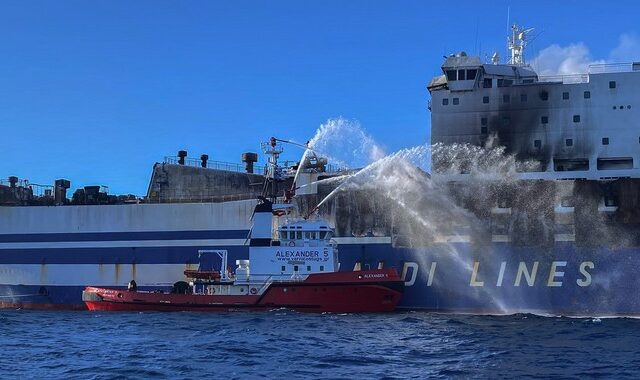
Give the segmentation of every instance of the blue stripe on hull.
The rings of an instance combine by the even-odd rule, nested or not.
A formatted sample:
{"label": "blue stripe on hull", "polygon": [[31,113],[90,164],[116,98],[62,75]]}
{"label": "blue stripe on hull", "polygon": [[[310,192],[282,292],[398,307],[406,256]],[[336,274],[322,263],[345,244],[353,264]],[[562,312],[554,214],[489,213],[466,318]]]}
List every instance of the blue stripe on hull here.
{"label": "blue stripe on hull", "polygon": [[187,263],[196,264],[200,261],[197,256],[197,250],[202,249],[227,249],[230,255],[243,255],[248,258],[248,246],[181,246],[177,247],[127,247],[105,248],[59,248],[37,249],[0,249],[0,264],[134,264],[183,264]]}
{"label": "blue stripe on hull", "polygon": [[249,230],[202,230],[200,231],[163,231],[141,232],[102,232],[80,233],[48,233],[26,234],[0,234],[0,243],[37,242],[68,242],[91,241],[116,241],[139,240],[175,240],[198,239],[243,239],[247,237]]}

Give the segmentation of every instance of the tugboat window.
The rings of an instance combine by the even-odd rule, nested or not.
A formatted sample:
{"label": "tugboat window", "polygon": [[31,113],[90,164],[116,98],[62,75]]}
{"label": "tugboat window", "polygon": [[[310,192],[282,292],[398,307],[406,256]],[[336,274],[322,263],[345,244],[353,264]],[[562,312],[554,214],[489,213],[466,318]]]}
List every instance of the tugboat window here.
{"label": "tugboat window", "polygon": [[296,273],[299,269],[298,265],[294,265],[294,270]]}
{"label": "tugboat window", "polygon": [[465,80],[465,70],[459,70],[458,73],[458,80]]}
{"label": "tugboat window", "polygon": [[485,78],[483,81],[483,88],[492,88],[492,78]]}
{"label": "tugboat window", "polygon": [[297,231],[296,233],[298,241],[299,240],[301,240],[303,238],[302,231]]}
{"label": "tugboat window", "polygon": [[608,137],[604,137],[603,139],[602,137],[602,145],[609,145],[609,139]]}
{"label": "tugboat window", "polygon": [[611,89],[615,89],[616,87],[616,82],[614,81],[609,81],[609,88]]}
{"label": "tugboat window", "polygon": [[487,118],[481,118],[481,125],[487,125],[488,121]]}
{"label": "tugboat window", "polygon": [[442,105],[446,106],[447,105],[448,105],[449,100],[447,99],[449,98],[443,98],[442,101]]}
{"label": "tugboat window", "polygon": [[563,97],[562,95],[563,100],[568,100],[569,98],[569,92],[563,92]]}
{"label": "tugboat window", "polygon": [[459,103],[459,98],[453,98],[453,105],[458,105]]}
{"label": "tugboat window", "polygon": [[487,127],[481,127],[481,134],[487,134],[488,132],[488,131]]}
{"label": "tugboat window", "polygon": [[447,70],[446,72],[448,82],[449,81],[455,81],[456,79],[456,70]]}
{"label": "tugboat window", "polygon": [[580,115],[573,115],[573,122],[575,123],[579,123],[580,121]]}
{"label": "tugboat window", "polygon": [[540,148],[541,146],[541,140],[534,140],[534,147],[536,148]]}
{"label": "tugboat window", "polygon": [[285,266],[281,266],[281,271],[284,272],[285,272],[286,268]]}
{"label": "tugboat window", "polygon": [[544,101],[547,101],[548,100],[548,96],[549,96],[548,92],[544,91],[540,92],[540,99]]}
{"label": "tugboat window", "polygon": [[590,91],[584,91],[584,98],[586,99],[590,99],[591,95]]}
{"label": "tugboat window", "polygon": [[566,139],[565,143],[567,147],[568,146],[569,148],[569,146],[573,146],[573,140],[571,139]]}
{"label": "tugboat window", "polygon": [[541,119],[541,123],[544,124],[548,124],[548,116],[542,116]]}
{"label": "tugboat window", "polygon": [[484,104],[488,104],[489,102],[489,98],[490,97],[487,96],[483,97],[483,102]]}
{"label": "tugboat window", "polygon": [[324,271],[324,266],[321,265],[319,269],[320,271]]}

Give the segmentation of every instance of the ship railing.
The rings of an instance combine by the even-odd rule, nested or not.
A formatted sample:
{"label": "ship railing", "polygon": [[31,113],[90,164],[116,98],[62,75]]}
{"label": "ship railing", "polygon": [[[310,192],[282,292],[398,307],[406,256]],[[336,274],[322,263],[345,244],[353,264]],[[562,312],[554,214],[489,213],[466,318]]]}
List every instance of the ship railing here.
{"label": "ship railing", "polygon": [[[233,163],[221,161],[209,160],[206,163],[206,168],[220,170],[224,171],[239,172],[241,173],[246,171],[245,165],[237,163]],[[194,158],[184,158],[184,166],[197,167],[202,167],[202,160]],[[178,165],[180,158],[175,156],[164,156],[164,163],[169,164]],[[254,165],[254,174],[264,174],[267,166],[259,165]]]}
{"label": "ship railing", "polygon": [[538,81],[541,82],[550,82],[568,84],[589,83],[589,74],[572,74],[570,75],[557,75],[539,76]]}
{"label": "ship railing", "polygon": [[[222,161],[208,160],[206,163],[206,168],[211,169],[241,173],[247,172],[244,164],[234,163]],[[327,164],[324,169],[324,173],[341,173],[350,170],[349,168],[331,164]],[[184,158],[184,166],[194,167],[198,167],[202,168],[202,160],[194,158]],[[164,164],[180,165],[180,158],[176,156],[164,156]],[[267,171],[267,165],[254,165],[254,174],[266,175]],[[289,168],[298,164],[298,161],[290,161],[288,160],[283,162],[283,168]],[[290,175],[294,175],[296,171],[291,171]]]}
{"label": "ship railing", "polygon": [[615,63],[593,64],[589,65],[588,69],[588,73],[592,74],[609,73],[615,73],[636,71],[640,70],[640,62],[631,63],[633,62],[628,62],[626,63]]}

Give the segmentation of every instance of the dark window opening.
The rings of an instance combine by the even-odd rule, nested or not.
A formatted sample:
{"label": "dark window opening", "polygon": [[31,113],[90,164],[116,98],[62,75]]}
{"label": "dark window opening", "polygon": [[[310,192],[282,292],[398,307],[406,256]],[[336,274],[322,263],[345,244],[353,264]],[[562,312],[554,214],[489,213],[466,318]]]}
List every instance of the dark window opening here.
{"label": "dark window opening", "polygon": [[621,110],[625,109],[624,108],[624,106],[622,105],[618,108]]}
{"label": "dark window opening", "polygon": [[481,118],[481,125],[486,126],[488,123],[488,119],[486,118]]}
{"label": "dark window opening", "polygon": [[497,87],[507,87],[512,85],[513,84],[513,80],[509,79],[498,79],[497,82]]}
{"label": "dark window opening", "polygon": [[629,105],[628,104],[627,109],[631,109],[631,105]]}
{"label": "dark window opening", "polygon": [[534,140],[534,147],[536,148],[540,148],[541,146],[541,140]]}
{"label": "dark window opening", "polygon": [[554,159],[554,171],[582,171],[589,170],[589,159]]}
{"label": "dark window opening", "polygon": [[510,103],[510,96],[508,95],[503,95],[503,102],[506,103]]}
{"label": "dark window opening", "polygon": [[585,99],[589,99],[591,98],[591,94],[590,91],[584,91],[584,97]]}
{"label": "dark window opening", "polygon": [[485,78],[483,81],[483,88],[491,88],[493,87],[492,82],[492,78]]}
{"label": "dark window opening", "polygon": [[446,106],[447,104],[448,106],[449,102],[448,98],[443,98],[442,101],[442,105]]}
{"label": "dark window opening", "polygon": [[548,116],[542,116],[541,119],[541,123],[544,124],[548,124],[549,118],[548,120]]}
{"label": "dark window opening", "polygon": [[450,81],[455,81],[456,79],[456,70],[447,70],[446,72],[447,80]]}
{"label": "dark window opening", "polygon": [[615,89],[616,87],[616,81],[609,81],[609,88],[611,89]]}
{"label": "dark window opening", "polygon": [[486,126],[482,126],[484,127],[481,127],[481,134],[482,134],[486,135],[488,132],[488,130]]}
{"label": "dark window opening", "polygon": [[458,105],[459,103],[459,98],[453,98],[453,105]]}
{"label": "dark window opening", "polygon": [[311,270],[311,266],[307,266],[307,271],[310,272]]}
{"label": "dark window opening", "polygon": [[614,111],[616,109],[618,108],[615,106],[613,106]]}
{"label": "dark window opening", "polygon": [[458,70],[458,80],[465,80],[465,70]]}
{"label": "dark window opening", "polygon": [[281,266],[281,270],[283,273],[286,269],[286,267],[285,266]]}
{"label": "dark window opening", "polygon": [[484,96],[483,98],[483,102],[484,104],[488,104],[489,102],[489,98],[488,96]]}
{"label": "dark window opening", "polygon": [[521,94],[520,97],[521,102],[527,102],[528,99],[527,94]]}
{"label": "dark window opening", "polygon": [[604,203],[605,207],[617,207],[618,205],[617,197],[613,194],[605,194],[604,199]]}
{"label": "dark window opening", "polygon": [[522,80],[522,83],[525,84],[530,84],[534,83],[534,80],[532,79],[526,79]]}
{"label": "dark window opening", "polygon": [[562,96],[563,100],[568,100],[569,98],[569,92],[563,92],[563,95]]}
{"label": "dark window opening", "polygon": [[325,266],[321,265],[319,270],[322,271],[324,271],[324,267]]}
{"label": "dark window opening", "polygon": [[573,146],[573,139],[566,139],[565,142],[566,146],[568,147]]}
{"label": "dark window opening", "polygon": [[574,207],[573,197],[563,197],[560,202],[562,207]]}
{"label": "dark window opening", "polygon": [[477,69],[468,69],[466,75],[467,73],[467,80],[475,80],[476,78],[477,73]]}
{"label": "dark window opening", "polygon": [[633,169],[633,158],[629,157],[625,157],[621,158],[597,158],[597,170],[612,170],[629,169]]}
{"label": "dark window opening", "polygon": [[580,121],[580,115],[573,115],[573,122],[575,123],[579,123]]}
{"label": "dark window opening", "polygon": [[299,269],[298,265],[294,265],[294,270],[296,273]]}
{"label": "dark window opening", "polygon": [[548,100],[549,95],[547,91],[541,91],[539,95],[541,100],[546,101]]}
{"label": "dark window opening", "polygon": [[510,125],[510,119],[511,121],[510,117],[503,117],[502,122],[503,122],[503,126],[506,126]]}
{"label": "dark window opening", "polygon": [[603,139],[602,137],[602,145],[609,145],[609,139],[608,137],[604,137]]}

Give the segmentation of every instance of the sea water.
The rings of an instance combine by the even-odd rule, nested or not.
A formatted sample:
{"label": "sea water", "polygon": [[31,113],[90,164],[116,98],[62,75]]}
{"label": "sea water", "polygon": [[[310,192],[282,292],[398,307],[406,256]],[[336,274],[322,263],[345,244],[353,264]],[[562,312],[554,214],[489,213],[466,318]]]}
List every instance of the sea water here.
{"label": "sea water", "polygon": [[638,378],[640,371],[640,320],[545,317],[530,315],[492,316],[449,315],[420,312],[399,312],[387,314],[305,314],[282,310],[260,313],[138,313],[48,312],[9,310],[0,312],[0,378],[38,378],[91,379],[130,378],[287,379],[306,378],[341,379],[468,378],[582,378],[587,377]]}

